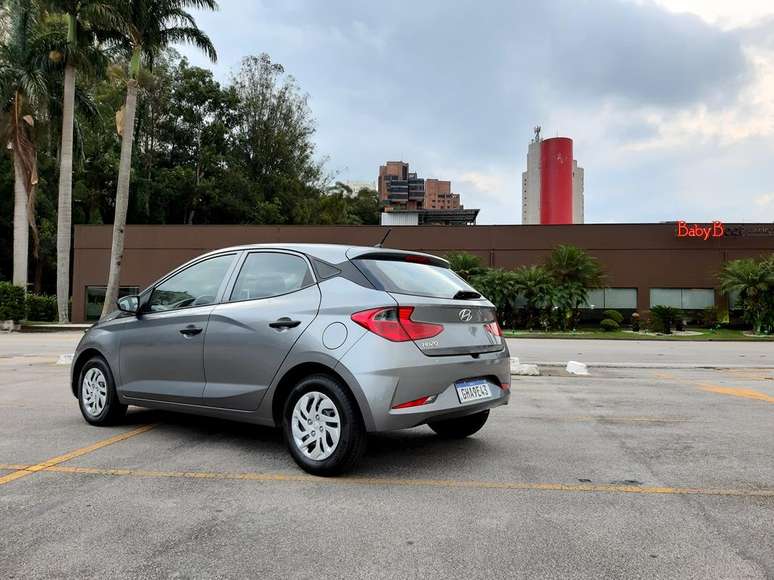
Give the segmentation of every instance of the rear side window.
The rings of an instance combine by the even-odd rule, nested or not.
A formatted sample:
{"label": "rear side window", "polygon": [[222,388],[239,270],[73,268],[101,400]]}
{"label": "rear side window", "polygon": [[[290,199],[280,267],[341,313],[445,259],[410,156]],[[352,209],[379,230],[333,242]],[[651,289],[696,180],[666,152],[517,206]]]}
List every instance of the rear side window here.
{"label": "rear side window", "polygon": [[356,264],[376,287],[394,293],[443,298],[452,298],[460,291],[476,291],[449,268],[437,265],[406,261],[374,259],[355,259]]}
{"label": "rear side window", "polygon": [[230,301],[237,301],[267,298],[296,291],[315,283],[307,262],[302,257],[288,254],[266,252],[250,253],[243,264],[230,297]]}

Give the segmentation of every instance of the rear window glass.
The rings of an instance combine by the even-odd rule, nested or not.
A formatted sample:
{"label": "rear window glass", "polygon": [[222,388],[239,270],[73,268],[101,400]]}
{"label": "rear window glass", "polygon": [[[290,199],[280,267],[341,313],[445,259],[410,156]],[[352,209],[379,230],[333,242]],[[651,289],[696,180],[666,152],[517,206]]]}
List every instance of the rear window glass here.
{"label": "rear window glass", "polygon": [[354,261],[375,286],[389,292],[414,295],[444,298],[451,298],[459,291],[476,291],[449,268],[434,265],[393,260],[358,259]]}

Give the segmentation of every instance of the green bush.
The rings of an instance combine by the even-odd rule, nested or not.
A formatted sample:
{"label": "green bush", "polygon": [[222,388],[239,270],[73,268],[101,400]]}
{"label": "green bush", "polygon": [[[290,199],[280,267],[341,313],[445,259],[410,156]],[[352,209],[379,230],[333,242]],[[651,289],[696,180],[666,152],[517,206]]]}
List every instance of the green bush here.
{"label": "green bush", "polygon": [[619,329],[620,327],[618,322],[610,318],[605,318],[600,323],[601,328],[606,332],[611,332]]}
{"label": "green bush", "polygon": [[668,306],[658,305],[652,307],[650,311],[651,317],[651,330],[659,333],[668,334],[672,334],[672,327],[675,322],[679,320],[682,315],[679,309]]}
{"label": "green bush", "polygon": [[624,317],[619,311],[612,309],[603,311],[603,318],[610,319],[614,321],[619,325],[624,321]]}
{"label": "green bush", "polygon": [[48,322],[53,322],[57,320],[57,305],[56,296],[50,295],[42,295],[28,294],[26,300],[26,319],[31,321]]}
{"label": "green bush", "polygon": [[25,293],[24,289],[7,282],[0,282],[0,320],[9,320],[20,321],[25,318]]}

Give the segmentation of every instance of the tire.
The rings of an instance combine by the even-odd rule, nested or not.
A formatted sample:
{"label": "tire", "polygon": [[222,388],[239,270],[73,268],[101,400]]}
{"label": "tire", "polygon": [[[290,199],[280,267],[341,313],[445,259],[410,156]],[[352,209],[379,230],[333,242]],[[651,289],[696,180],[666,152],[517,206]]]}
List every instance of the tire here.
{"label": "tire", "polygon": [[485,410],[478,413],[457,418],[428,423],[429,427],[440,436],[449,439],[459,439],[467,437],[477,432],[483,427],[487,420],[489,415],[489,410]]}
{"label": "tire", "polygon": [[352,469],[365,451],[367,435],[357,404],[347,389],[329,375],[317,374],[301,379],[290,391],[284,404],[282,427],[284,439],[292,457],[303,470],[314,475],[330,477]]}
{"label": "tire", "polygon": [[125,415],[128,405],[120,404],[115,388],[115,382],[111,370],[103,357],[95,356],[86,362],[79,373],[77,392],[80,410],[85,420],[92,425],[101,426],[109,426],[120,422]]}

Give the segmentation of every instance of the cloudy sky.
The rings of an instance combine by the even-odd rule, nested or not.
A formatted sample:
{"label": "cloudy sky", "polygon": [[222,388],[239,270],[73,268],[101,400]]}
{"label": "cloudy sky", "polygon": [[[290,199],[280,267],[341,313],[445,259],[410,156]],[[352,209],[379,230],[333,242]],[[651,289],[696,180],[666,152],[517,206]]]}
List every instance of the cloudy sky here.
{"label": "cloudy sky", "polygon": [[[265,52],[287,69],[310,96],[310,105],[318,124],[317,151],[340,180],[375,180],[379,165],[387,160],[407,160],[421,176],[451,179],[465,206],[482,208],[478,223],[519,223],[521,214],[520,179],[533,126],[542,124],[544,136],[570,136],[575,141],[575,156],[586,171],[586,222],[640,222],[678,220],[774,221],[774,2],[770,0],[445,0],[221,0],[218,13],[195,13],[200,26],[211,35],[219,53],[216,75],[226,82],[244,55]],[[195,64],[210,66],[194,51],[184,50]]]}

